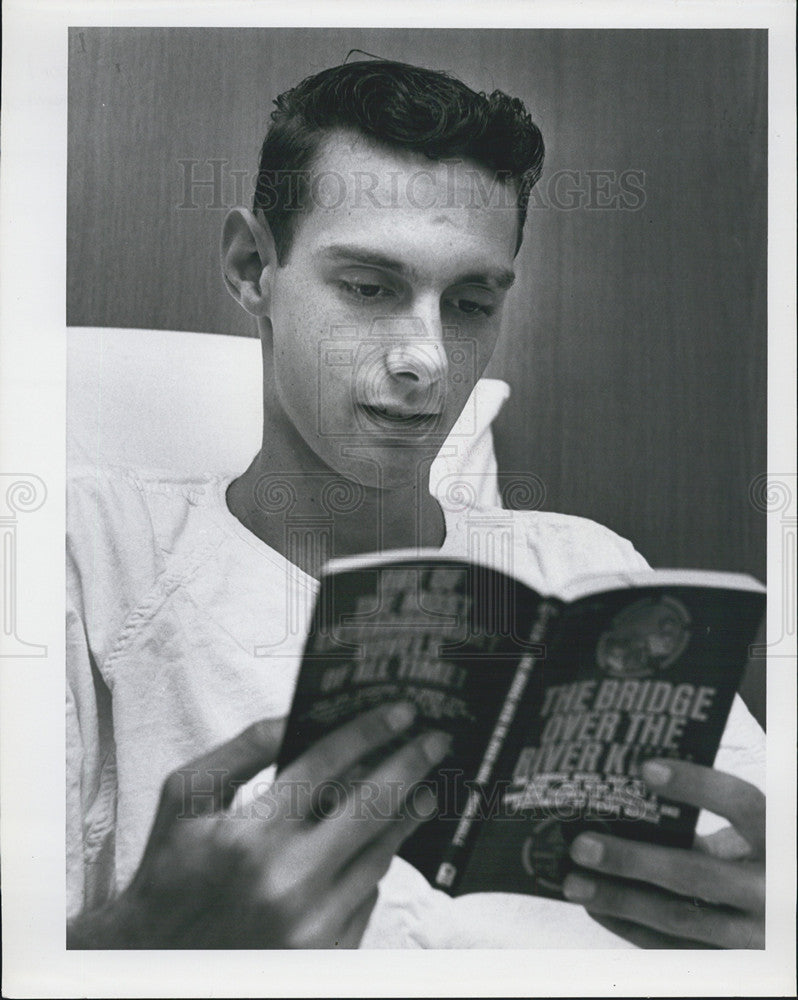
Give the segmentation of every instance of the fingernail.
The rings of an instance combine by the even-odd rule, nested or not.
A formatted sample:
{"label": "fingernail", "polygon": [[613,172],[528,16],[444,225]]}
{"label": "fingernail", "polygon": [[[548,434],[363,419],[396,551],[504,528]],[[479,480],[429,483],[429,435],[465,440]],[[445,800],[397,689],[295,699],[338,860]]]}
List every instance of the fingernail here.
{"label": "fingernail", "polygon": [[580,874],[572,873],[567,876],[563,885],[563,891],[565,896],[570,900],[580,902],[585,902],[590,900],[594,897],[596,889],[596,885],[595,881]]}
{"label": "fingernail", "polygon": [[601,842],[593,838],[585,836],[581,836],[576,839],[572,845],[570,853],[572,858],[577,862],[589,866],[594,866],[599,864],[603,858],[604,849]]}
{"label": "fingernail", "polygon": [[437,799],[433,792],[426,786],[422,786],[412,798],[412,807],[415,814],[415,818],[420,819],[425,821],[433,817],[437,811]]}
{"label": "fingernail", "polygon": [[416,712],[415,706],[411,703],[407,702],[401,702],[389,706],[386,710],[385,715],[386,720],[390,728],[397,731],[407,728],[411,724],[415,718]]}
{"label": "fingernail", "polygon": [[644,779],[651,785],[664,785],[671,779],[671,768],[664,764],[656,761],[648,761],[644,763],[642,770]]}
{"label": "fingernail", "polygon": [[446,733],[438,731],[433,731],[425,734],[421,739],[421,746],[424,753],[431,764],[439,762],[449,751],[451,744],[451,737]]}

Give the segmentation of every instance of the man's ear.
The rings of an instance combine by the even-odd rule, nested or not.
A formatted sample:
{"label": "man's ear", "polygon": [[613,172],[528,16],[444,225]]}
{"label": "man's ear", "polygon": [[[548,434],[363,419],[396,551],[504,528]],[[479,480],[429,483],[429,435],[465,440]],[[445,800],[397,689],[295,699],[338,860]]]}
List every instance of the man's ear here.
{"label": "man's ear", "polygon": [[236,207],[229,211],[223,223],[221,246],[221,263],[224,280],[229,293],[252,315],[258,317],[268,316],[270,304],[270,276],[278,263],[273,238],[267,222],[246,208]]}

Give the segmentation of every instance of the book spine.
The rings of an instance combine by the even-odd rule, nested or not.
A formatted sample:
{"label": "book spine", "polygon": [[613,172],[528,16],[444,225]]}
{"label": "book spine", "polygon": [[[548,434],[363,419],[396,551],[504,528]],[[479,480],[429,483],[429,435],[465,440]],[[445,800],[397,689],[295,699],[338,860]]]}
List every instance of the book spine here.
{"label": "book spine", "polygon": [[[483,793],[492,777],[495,765],[535,665],[543,658],[530,651],[522,656],[499,714],[458,825],[450,843],[445,850],[435,878],[435,885],[447,889],[452,889],[455,885],[467,856],[467,852],[478,815]],[[545,638],[549,621],[558,612],[558,606],[552,602],[543,600],[540,605],[529,638],[530,644],[541,644]]]}

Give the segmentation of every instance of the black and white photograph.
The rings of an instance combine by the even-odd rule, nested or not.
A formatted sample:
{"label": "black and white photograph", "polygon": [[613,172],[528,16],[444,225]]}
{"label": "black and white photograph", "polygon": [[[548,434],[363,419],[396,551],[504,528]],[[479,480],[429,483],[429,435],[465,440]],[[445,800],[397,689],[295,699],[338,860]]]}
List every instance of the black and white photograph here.
{"label": "black and white photograph", "polygon": [[[16,2],[3,57],[20,43],[3,81],[3,703],[4,996],[558,994],[789,995],[795,986],[794,754],[796,622],[794,32],[788,4],[653,5],[650,19],[622,4],[575,5],[444,5],[440,15],[317,5],[304,17],[271,5],[65,6],[44,29],[44,11]],[[33,88],[18,55],[35,52]]]}

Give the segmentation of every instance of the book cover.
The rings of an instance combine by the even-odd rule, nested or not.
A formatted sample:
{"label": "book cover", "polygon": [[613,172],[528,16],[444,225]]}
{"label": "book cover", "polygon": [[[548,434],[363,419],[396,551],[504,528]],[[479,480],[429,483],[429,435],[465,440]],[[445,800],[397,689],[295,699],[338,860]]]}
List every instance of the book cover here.
{"label": "book cover", "polygon": [[695,808],[650,794],[640,776],[645,759],[673,757],[711,766],[764,609],[764,594],[729,588],[661,584],[596,594],[565,606],[529,684],[493,775],[492,806],[476,833],[467,867],[457,883],[457,891],[521,891],[562,899],[561,884],[570,866],[567,847],[577,834],[588,829],[680,847],[691,846],[698,812]]}
{"label": "book cover", "polygon": [[670,755],[711,765],[764,607],[764,589],[750,578],[710,573],[661,571],[580,582],[563,597],[540,595],[521,582],[488,566],[428,553],[400,552],[336,561],[323,576],[278,765],[280,769],[326,733],[379,703],[408,699],[418,707],[414,732],[427,728],[444,729],[453,737],[450,757],[426,780],[438,800],[438,815],[407,840],[399,852],[434,884],[453,895],[482,891],[524,892],[562,898],[560,885],[569,867],[568,844],[579,831],[589,828],[681,846],[691,844],[697,810],[648,795],[639,773],[644,759]]}

